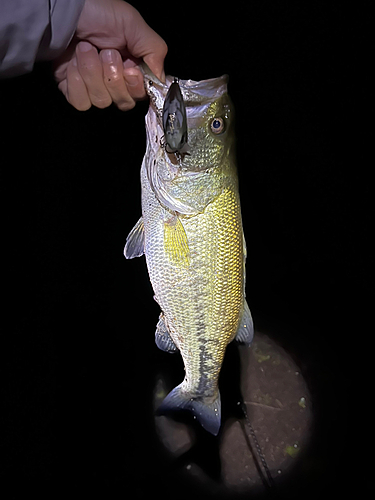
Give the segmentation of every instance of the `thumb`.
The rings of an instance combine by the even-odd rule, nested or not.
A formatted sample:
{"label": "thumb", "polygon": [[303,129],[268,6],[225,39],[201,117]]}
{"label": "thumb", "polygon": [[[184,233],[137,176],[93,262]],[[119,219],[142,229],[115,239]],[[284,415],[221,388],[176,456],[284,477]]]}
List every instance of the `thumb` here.
{"label": "thumb", "polygon": [[143,59],[150,69],[158,79],[162,81],[162,82],[166,82],[165,81],[164,62],[165,54],[163,55],[160,53],[154,52],[144,56]]}
{"label": "thumb", "polygon": [[136,58],[142,58],[149,67],[152,72],[162,81],[165,81],[164,64],[164,60],[168,50],[167,44],[144,20],[137,10],[133,14],[132,18],[127,18],[126,20],[129,24],[127,27],[126,34],[128,49],[132,56]]}

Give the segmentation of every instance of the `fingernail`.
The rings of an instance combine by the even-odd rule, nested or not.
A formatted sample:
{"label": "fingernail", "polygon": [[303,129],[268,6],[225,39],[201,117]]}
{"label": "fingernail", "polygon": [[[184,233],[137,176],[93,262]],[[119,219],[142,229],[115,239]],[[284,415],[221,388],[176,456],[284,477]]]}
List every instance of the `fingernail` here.
{"label": "fingernail", "polygon": [[90,43],[83,41],[78,44],[78,49],[79,47],[80,52],[87,52],[91,50],[92,46]]}
{"label": "fingernail", "polygon": [[100,54],[104,62],[106,62],[112,65],[115,59],[115,51],[111,49],[105,49],[107,50],[102,50]]}
{"label": "fingernail", "polygon": [[129,86],[135,86],[138,84],[139,80],[138,81],[138,76],[135,75],[130,73],[124,72],[124,77],[126,81]]}

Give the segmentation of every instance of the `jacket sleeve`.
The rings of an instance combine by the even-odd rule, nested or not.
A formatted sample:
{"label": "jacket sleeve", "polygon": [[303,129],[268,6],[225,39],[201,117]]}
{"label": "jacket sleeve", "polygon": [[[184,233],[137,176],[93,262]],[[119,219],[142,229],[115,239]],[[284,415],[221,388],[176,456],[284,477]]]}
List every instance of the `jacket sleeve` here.
{"label": "jacket sleeve", "polygon": [[75,31],[85,0],[1,0],[0,5],[0,77],[4,78],[17,76],[32,71],[35,61],[40,60],[52,60],[61,54],[68,45]]}

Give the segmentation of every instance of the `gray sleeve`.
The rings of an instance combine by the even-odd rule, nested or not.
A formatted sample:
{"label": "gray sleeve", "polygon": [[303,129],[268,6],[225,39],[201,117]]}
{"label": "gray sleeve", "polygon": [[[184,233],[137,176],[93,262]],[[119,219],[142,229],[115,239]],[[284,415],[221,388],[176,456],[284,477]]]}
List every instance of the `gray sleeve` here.
{"label": "gray sleeve", "polygon": [[32,71],[35,61],[42,60],[52,60],[62,53],[68,45],[74,33],[85,0],[1,0],[0,5],[0,77],[4,78],[16,76]]}

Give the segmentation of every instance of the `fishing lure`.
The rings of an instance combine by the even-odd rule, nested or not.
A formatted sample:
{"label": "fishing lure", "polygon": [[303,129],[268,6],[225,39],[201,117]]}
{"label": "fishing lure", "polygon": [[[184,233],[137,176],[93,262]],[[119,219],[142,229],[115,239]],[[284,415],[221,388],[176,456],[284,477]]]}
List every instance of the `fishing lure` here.
{"label": "fishing lure", "polygon": [[164,102],[162,118],[164,132],[165,146],[169,148],[168,153],[175,153],[181,150],[188,141],[186,110],[183,98],[177,78],[174,78],[174,80],[170,86]]}

